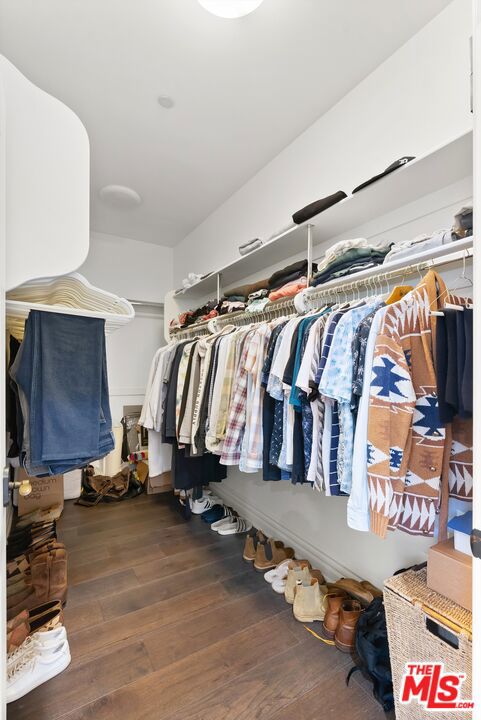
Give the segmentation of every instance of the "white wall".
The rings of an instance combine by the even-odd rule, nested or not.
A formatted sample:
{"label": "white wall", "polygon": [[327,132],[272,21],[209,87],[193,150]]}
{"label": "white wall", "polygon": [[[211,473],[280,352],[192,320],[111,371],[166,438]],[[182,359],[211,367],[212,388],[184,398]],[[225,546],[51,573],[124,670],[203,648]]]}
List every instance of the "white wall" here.
{"label": "white wall", "polygon": [[[162,303],[165,293],[172,285],[172,249],[121,237],[94,232],[91,236],[90,250],[86,262],[79,270],[93,284],[124,297],[146,303]],[[107,337],[107,359],[111,408],[114,426],[119,423],[124,405],[142,405],[151,361],[156,350],[163,344],[163,308],[158,306],[135,306],[136,316],[132,322]]]}
{"label": "white wall", "polygon": [[84,274],[91,283],[125,298],[153,303],[163,302],[165,292],[173,286],[173,250],[167,247],[141,242],[128,238],[101,233],[91,232],[89,253],[86,261],[79,269],[80,273]]}
{"label": "white wall", "polygon": [[162,310],[147,309],[136,310],[136,317],[130,324],[120,329],[107,337],[107,362],[108,366],[110,398],[113,423],[118,425],[123,414],[123,405],[143,405],[147,379],[152,359],[157,349],[164,344],[163,333],[163,315]]}
{"label": "white wall", "polygon": [[238,258],[238,245],[254,237],[267,238],[289,221],[293,212],[311,201],[341,189],[348,193],[360,182],[372,176],[403,155],[420,155],[472,127],[472,117],[469,111],[469,37],[471,33],[471,0],[455,0],[449,6],[283,151],[190,234],[174,251],[174,283],[177,288],[187,272],[207,272]]}
{"label": "white wall", "polygon": [[[287,223],[293,211],[313,200],[343,188],[348,194],[355,185],[383,169],[395,159],[407,154],[418,156],[473,127],[469,106],[469,37],[471,33],[471,5],[469,0],[455,0],[446,9],[273,160],[189,235],[174,251],[174,287],[178,286],[188,271],[206,272],[238,258],[237,246],[253,236],[267,237]],[[425,559],[430,540],[410,537],[402,533],[391,534],[383,541],[372,535],[349,530],[346,523],[346,499],[323,497],[305,487],[295,487],[288,483],[264,483],[258,475],[247,475],[229,468],[229,478],[215,490],[260,527],[293,545],[295,550],[316,562],[330,578],[338,573],[358,575],[379,583],[397,569]],[[391,239],[403,233],[408,237],[449,224],[455,210],[472,195],[471,180],[466,180],[400,212],[392,213],[391,224],[384,218],[381,230],[397,227]],[[368,237],[376,234],[375,222],[360,230]]]}

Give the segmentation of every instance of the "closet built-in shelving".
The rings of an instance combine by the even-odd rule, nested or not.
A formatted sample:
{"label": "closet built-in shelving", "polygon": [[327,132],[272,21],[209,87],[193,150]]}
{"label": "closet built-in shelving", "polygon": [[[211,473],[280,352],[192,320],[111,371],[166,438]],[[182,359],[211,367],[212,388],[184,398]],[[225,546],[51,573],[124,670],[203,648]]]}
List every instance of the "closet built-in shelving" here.
{"label": "closet built-in shelving", "polygon": [[227,289],[262,268],[267,268],[306,250],[307,227],[312,226],[312,240],[314,245],[323,243],[349,230],[406,205],[422,196],[435,192],[472,174],[472,159],[473,147],[472,132],[468,132],[416,159],[359,192],[350,196],[301,225],[296,225],[265,243],[258,249],[218,269],[189,288],[176,291],[174,296],[182,295],[194,298],[217,293],[217,276],[220,275],[222,288]]}
{"label": "closet built-in shelving", "polygon": [[[321,245],[327,248],[333,239],[414,202],[420,198],[436,192],[473,175],[473,133],[469,131],[419,157],[357,193],[350,196],[301,225],[295,225],[263,244],[260,248],[217,269],[190,287],[167,294],[165,301],[166,315],[166,336],[170,319],[180,312],[205,300],[211,298],[240,283],[253,274],[301,254],[310,259],[313,246]],[[409,261],[415,262],[415,253]],[[421,254],[419,261],[426,259]],[[384,264],[383,269],[392,269]]]}

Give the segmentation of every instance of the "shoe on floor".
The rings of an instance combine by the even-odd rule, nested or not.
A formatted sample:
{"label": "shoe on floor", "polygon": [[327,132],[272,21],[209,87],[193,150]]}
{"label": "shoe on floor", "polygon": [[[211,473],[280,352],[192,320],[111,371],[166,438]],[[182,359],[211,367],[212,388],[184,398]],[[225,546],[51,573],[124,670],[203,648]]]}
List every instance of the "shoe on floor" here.
{"label": "shoe on floor", "polygon": [[341,606],[339,616],[339,621],[335,633],[334,641],[336,646],[341,652],[350,653],[355,649],[355,634],[357,623],[363,611],[360,601],[349,599],[345,599]]}
{"label": "shoe on floor", "polygon": [[66,640],[53,649],[42,649],[37,643],[33,643],[11,666],[8,670],[6,696],[7,704],[22,697],[37,687],[59,674],[69,666],[71,659],[68,641]]}
{"label": "shoe on floor", "polygon": [[294,560],[289,563],[288,572],[284,584],[284,593],[286,601],[290,604],[293,604],[296,590],[296,586],[301,584],[305,581],[309,581],[311,577],[310,571],[311,566],[308,560],[302,560],[296,561]]}
{"label": "shoe on floor", "polygon": [[336,586],[346,591],[351,596],[360,602],[362,605],[367,606],[373,601],[374,597],[371,591],[362,584],[361,582],[351,578],[342,578],[336,581]]}
{"label": "shoe on floor", "polygon": [[285,559],[280,563],[273,569],[268,571],[264,574],[264,578],[268,583],[272,584],[276,581],[280,581],[284,580],[287,576],[289,565],[293,561],[289,559]]}
{"label": "shoe on floor", "polygon": [[253,527],[249,532],[246,538],[243,553],[243,559],[249,562],[255,561],[256,555],[257,546],[259,542],[263,542],[267,540],[266,536],[264,535],[262,531],[257,529]]}
{"label": "shoe on floor", "polygon": [[343,589],[332,590],[330,589],[326,597],[327,605],[322,627],[321,634],[325,639],[334,640],[335,634],[339,621],[340,610],[343,602],[349,599],[347,594]]}
{"label": "shoe on floor", "polygon": [[211,524],[221,519],[225,516],[225,509],[223,504],[216,504],[211,508],[204,511],[201,515],[201,519],[206,523]]}
{"label": "shoe on floor", "polygon": [[223,509],[224,513],[223,517],[211,523],[211,529],[217,532],[222,525],[230,523],[234,521],[238,514],[231,508],[226,505]]}
{"label": "shoe on floor", "polygon": [[324,585],[320,585],[317,578],[311,577],[307,580],[303,580],[301,584],[297,586],[293,604],[293,613],[296,620],[304,623],[309,622],[322,621],[325,616],[327,604],[327,587]]}
{"label": "shoe on floor", "polygon": [[31,512],[21,516],[16,523],[16,528],[22,528],[34,523],[42,523],[48,521],[57,520],[61,515],[63,508],[59,503],[46,508],[39,508],[32,511]]}
{"label": "shoe on floor", "polygon": [[236,517],[232,523],[221,525],[218,531],[218,535],[226,535],[241,534],[249,531],[252,527],[251,523],[240,517]]}
{"label": "shoe on floor", "polygon": [[201,498],[197,500],[190,500],[190,503],[192,514],[200,515],[206,511],[214,507],[214,505],[223,505],[223,501],[219,498],[212,495],[208,495]]}
{"label": "shoe on floor", "polygon": [[[7,635],[7,650],[9,657],[22,647],[29,638],[41,643],[43,646],[50,641],[57,639],[56,644],[60,642],[59,638],[64,639],[65,631],[62,624],[63,618],[63,613],[60,605],[48,613],[35,617],[30,617],[25,621],[16,625]],[[63,634],[59,632],[59,628],[63,628]]]}
{"label": "shoe on floor", "polygon": [[266,571],[274,568],[284,560],[294,558],[294,550],[288,547],[286,548],[281,541],[270,538],[263,542],[259,541],[257,544],[256,553],[254,563],[254,568],[260,572],[266,572]]}

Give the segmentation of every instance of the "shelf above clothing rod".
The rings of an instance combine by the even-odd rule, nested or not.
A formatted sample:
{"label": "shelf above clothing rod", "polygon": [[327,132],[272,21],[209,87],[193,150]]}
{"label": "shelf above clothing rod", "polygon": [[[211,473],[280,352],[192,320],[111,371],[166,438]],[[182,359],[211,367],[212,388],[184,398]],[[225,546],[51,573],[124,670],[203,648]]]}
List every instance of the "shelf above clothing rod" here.
{"label": "shelf above clothing rod", "polygon": [[[413,254],[411,258],[376,266],[367,270],[354,273],[346,278],[331,281],[317,287],[308,288],[296,297],[302,296],[304,300],[304,310],[315,309],[315,300],[330,296],[334,297],[340,293],[352,291],[359,288],[368,288],[372,279],[380,279],[386,281],[398,278],[408,277],[414,273],[428,270],[432,268],[460,262],[464,259],[472,257],[473,253],[473,236],[469,237],[424,253]],[[183,339],[194,338],[196,334],[206,334],[218,331],[228,324],[239,325],[261,322],[265,319],[271,318],[283,313],[292,314],[297,312],[294,298],[290,298],[271,303],[262,310],[257,312],[244,312],[230,313],[186,327],[171,333],[171,339]],[[449,247],[452,252],[447,252]]]}
{"label": "shelf above clothing rod", "polygon": [[361,226],[375,218],[385,215],[418,199],[442,189],[472,174],[473,135],[470,130],[408,163],[399,169],[359,192],[348,197],[300,225],[293,225],[267,241],[259,248],[215,270],[190,287],[175,291],[174,297],[185,296],[195,299],[217,294],[219,275],[223,290],[229,288],[256,272],[301,253],[309,254],[308,236],[313,246],[324,243],[344,233]]}

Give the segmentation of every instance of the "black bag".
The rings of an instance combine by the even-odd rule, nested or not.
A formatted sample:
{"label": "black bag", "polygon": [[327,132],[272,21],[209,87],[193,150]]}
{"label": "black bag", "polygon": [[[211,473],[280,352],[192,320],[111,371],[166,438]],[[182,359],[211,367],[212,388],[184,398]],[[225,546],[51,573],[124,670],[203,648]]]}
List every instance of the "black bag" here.
{"label": "black bag", "polygon": [[360,670],[366,678],[370,680],[373,686],[373,695],[387,713],[394,708],[394,700],[386,620],[383,599],[379,597],[374,599],[361,615],[356,628],[356,664],[350,671],[346,679],[347,685],[353,673]]}

